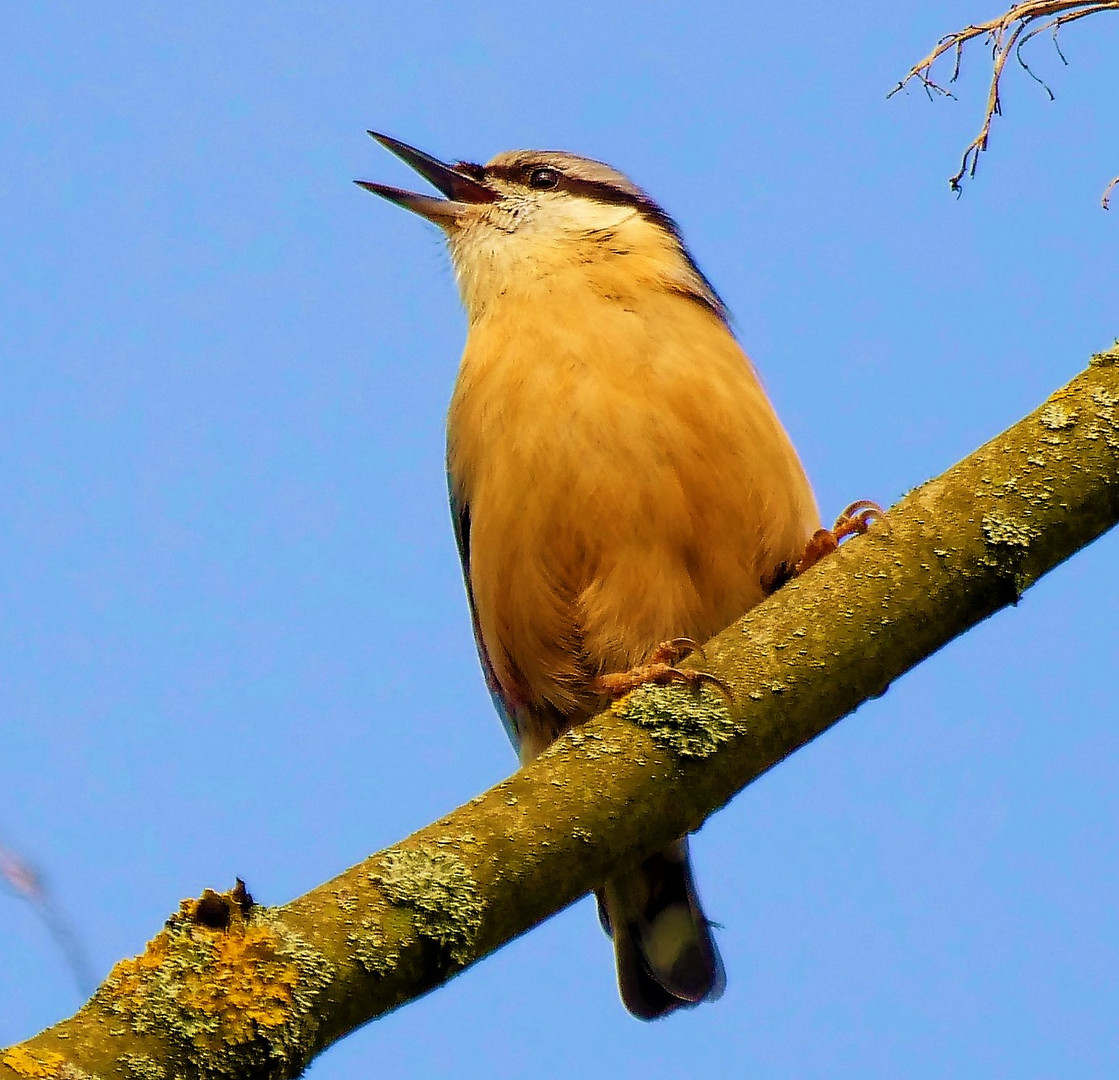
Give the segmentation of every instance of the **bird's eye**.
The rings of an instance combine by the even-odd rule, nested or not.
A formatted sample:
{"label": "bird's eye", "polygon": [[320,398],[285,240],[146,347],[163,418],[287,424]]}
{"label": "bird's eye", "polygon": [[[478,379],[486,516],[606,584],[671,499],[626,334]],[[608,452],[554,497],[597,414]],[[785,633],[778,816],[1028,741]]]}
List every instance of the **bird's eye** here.
{"label": "bird's eye", "polygon": [[538,190],[552,190],[558,186],[562,175],[557,169],[545,166],[533,169],[529,177],[529,186]]}

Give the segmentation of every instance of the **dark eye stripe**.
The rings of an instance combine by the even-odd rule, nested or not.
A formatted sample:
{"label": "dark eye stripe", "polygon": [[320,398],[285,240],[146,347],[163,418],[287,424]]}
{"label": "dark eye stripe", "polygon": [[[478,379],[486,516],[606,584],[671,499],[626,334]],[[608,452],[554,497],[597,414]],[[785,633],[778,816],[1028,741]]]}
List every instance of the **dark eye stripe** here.
{"label": "dark eye stripe", "polygon": [[529,175],[535,166],[503,166],[487,166],[484,171],[486,176],[495,178],[509,182],[527,184]]}
{"label": "dark eye stripe", "polygon": [[606,182],[573,177],[547,162],[538,162],[512,166],[506,165],[486,167],[478,179],[495,178],[530,188],[530,176],[538,168],[552,169],[559,173],[559,183],[553,190],[564,191],[606,204],[632,207],[646,219],[661,228],[675,240],[681,252],[707,290],[702,300],[711,307],[720,318],[727,320],[726,309],[718,295],[687,249],[678,225],[661,207],[644,193],[623,189]]}
{"label": "dark eye stripe", "polygon": [[537,170],[547,169],[558,174],[559,182],[553,190],[561,190],[609,204],[632,206],[662,226],[671,226],[673,233],[676,229],[666,214],[648,198],[614,186],[606,182],[578,178],[564,173],[554,165],[543,163],[510,166],[506,165],[486,167],[483,177],[491,177],[513,183],[531,187],[532,176]]}

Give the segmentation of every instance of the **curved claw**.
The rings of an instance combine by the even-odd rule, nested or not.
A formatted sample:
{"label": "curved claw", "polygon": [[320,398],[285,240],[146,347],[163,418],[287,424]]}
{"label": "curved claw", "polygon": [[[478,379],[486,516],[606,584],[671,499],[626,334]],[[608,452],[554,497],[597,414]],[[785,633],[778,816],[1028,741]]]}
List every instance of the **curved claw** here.
{"label": "curved claw", "polygon": [[723,695],[729,704],[735,703],[733,693],[728,685],[718,677],[706,671],[671,667],[666,667],[655,675],[648,681],[664,685],[674,681],[698,689],[707,684],[711,685]]}
{"label": "curved claw", "polygon": [[703,646],[690,637],[682,636],[661,643],[652,653],[649,660],[650,665],[663,663],[672,666],[690,654],[695,653],[706,663],[706,653]]}
{"label": "curved claw", "polygon": [[602,674],[593,681],[597,691],[609,697],[619,697],[642,685],[667,685],[671,683],[681,683],[696,688],[708,683],[719,690],[731,705],[734,701],[733,692],[725,682],[709,672],[690,669],[682,669],[663,662],[656,662],[636,667],[626,672]]}
{"label": "curved claw", "polygon": [[695,684],[700,685],[706,683],[712,686],[720,692],[726,700],[728,705],[733,705],[735,700],[733,692],[727,683],[711,673],[697,670]]}
{"label": "curved claw", "polygon": [[872,500],[863,499],[857,500],[848,506],[840,515],[840,519],[849,518],[861,511],[873,511],[876,518],[884,520],[887,514],[878,503]]}
{"label": "curved claw", "polygon": [[682,669],[670,666],[658,671],[649,681],[660,684],[675,682],[698,688],[705,684],[711,685],[720,691],[727,699],[729,703],[733,703],[733,694],[729,686],[722,680],[716,676],[706,671],[689,669]]}
{"label": "curved claw", "polygon": [[877,503],[871,500],[858,500],[846,508],[838,517],[832,531],[838,541],[850,535],[865,534],[873,523],[885,524],[889,528],[888,517],[884,509]]}

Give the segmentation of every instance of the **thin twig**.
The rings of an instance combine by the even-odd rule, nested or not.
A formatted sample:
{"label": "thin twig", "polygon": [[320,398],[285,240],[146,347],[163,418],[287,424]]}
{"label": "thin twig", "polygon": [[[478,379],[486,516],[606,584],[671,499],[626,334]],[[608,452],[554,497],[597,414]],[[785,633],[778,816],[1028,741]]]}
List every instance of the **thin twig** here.
{"label": "thin twig", "polygon": [[9,848],[0,845],[0,881],[7,886],[14,895],[27,902],[35,912],[62,953],[82,997],[87,996],[96,984],[87,956],[80,940],[66,919],[53,902],[42,877],[30,863]]}
{"label": "thin twig", "polygon": [[[947,51],[954,50],[954,66],[948,83],[954,83],[959,75],[963,46],[979,37],[985,37],[992,49],[992,74],[984,116],[979,133],[965,150],[959,170],[950,179],[950,188],[959,195],[963,176],[975,176],[980,154],[986,150],[994,116],[1001,115],[1000,85],[1007,58],[1013,53],[1023,69],[1054,99],[1053,91],[1028,65],[1021,53],[1022,47],[1037,34],[1051,29],[1055,49],[1062,62],[1068,64],[1058,42],[1058,32],[1062,26],[1089,15],[1108,10],[1119,11],[1119,0],[1025,0],[1014,5],[995,19],[972,25],[941,38],[933,50],[909,71],[901,81],[887,96],[892,96],[916,79],[930,98],[935,94],[947,97],[955,96],[933,79],[932,68]],[[1115,185],[1113,181],[1105,193],[1104,206]]]}

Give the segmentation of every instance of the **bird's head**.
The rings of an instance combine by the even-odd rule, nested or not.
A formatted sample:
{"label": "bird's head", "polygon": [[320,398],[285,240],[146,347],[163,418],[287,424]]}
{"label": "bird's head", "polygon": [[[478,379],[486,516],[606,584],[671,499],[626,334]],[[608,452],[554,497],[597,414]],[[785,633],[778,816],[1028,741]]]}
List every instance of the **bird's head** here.
{"label": "bird's head", "polygon": [[592,287],[613,288],[620,279],[677,293],[700,302],[725,318],[723,304],[688,252],[676,224],[660,206],[623,174],[600,162],[559,151],[518,150],[500,154],[485,165],[462,162],[448,164],[383,134],[368,133],[427,179],[445,198],[426,195],[367,181],[355,183],[437,224],[446,234],[463,298],[472,319],[502,296],[513,296],[556,274],[582,275]]}

